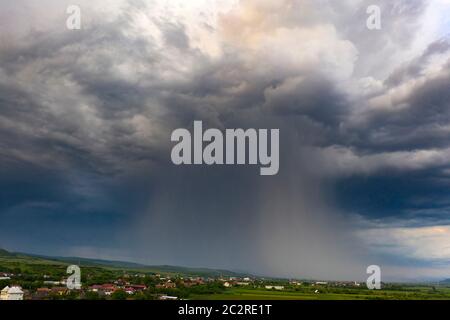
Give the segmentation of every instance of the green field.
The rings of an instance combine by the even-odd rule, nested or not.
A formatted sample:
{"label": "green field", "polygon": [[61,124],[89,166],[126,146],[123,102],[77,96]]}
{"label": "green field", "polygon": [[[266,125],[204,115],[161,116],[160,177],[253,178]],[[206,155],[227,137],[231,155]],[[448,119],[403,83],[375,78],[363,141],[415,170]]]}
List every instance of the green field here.
{"label": "green field", "polygon": [[340,292],[342,289],[328,287],[323,289],[324,293],[316,293],[305,290],[297,291],[293,290],[275,291],[257,288],[247,289],[249,288],[235,288],[227,289],[224,293],[209,295],[196,295],[191,297],[192,299],[209,300],[431,300],[450,300],[450,287],[437,288],[435,292],[431,286],[426,285],[413,287],[405,285],[401,290],[379,290],[355,289],[347,289],[346,292]]}

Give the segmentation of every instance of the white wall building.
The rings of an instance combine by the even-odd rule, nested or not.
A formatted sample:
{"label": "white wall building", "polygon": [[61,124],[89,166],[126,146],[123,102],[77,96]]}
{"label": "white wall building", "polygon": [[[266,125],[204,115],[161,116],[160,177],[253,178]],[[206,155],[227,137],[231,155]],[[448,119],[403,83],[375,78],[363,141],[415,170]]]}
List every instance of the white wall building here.
{"label": "white wall building", "polygon": [[0,296],[0,300],[23,300],[23,297],[24,293],[21,288],[22,287],[14,286],[10,288],[8,286],[3,289],[2,290]]}
{"label": "white wall building", "polygon": [[266,284],[265,289],[270,290],[274,289],[275,290],[284,290],[284,286],[272,285],[267,285]]}
{"label": "white wall building", "polygon": [[8,290],[9,292],[9,286],[7,286],[1,290],[0,296],[0,300],[7,300]]}

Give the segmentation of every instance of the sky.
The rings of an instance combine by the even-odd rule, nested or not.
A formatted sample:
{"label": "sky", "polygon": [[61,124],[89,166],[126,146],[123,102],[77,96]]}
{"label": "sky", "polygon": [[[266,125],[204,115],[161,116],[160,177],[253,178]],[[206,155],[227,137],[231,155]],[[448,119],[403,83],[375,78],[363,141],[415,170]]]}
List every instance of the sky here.
{"label": "sky", "polygon": [[[261,275],[336,280],[365,280],[367,265],[380,265],[384,281],[436,280],[450,277],[450,49],[450,2],[446,0],[315,0],[179,0],[155,1],[112,0],[107,2],[52,0],[0,1],[0,246],[8,250],[44,254],[126,260],[155,265],[163,264],[231,269]],[[204,128],[280,128],[280,170],[276,176],[259,176],[259,166],[174,166],[170,159],[172,130],[192,127],[195,120],[203,121]],[[75,4],[81,8],[81,30],[66,28],[67,6]],[[370,30],[366,24],[370,4],[381,8],[381,30]]]}

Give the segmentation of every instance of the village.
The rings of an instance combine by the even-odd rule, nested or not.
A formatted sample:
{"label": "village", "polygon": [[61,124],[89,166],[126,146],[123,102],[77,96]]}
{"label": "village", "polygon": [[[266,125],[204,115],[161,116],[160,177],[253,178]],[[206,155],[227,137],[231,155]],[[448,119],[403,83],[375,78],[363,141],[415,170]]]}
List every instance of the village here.
{"label": "village", "polygon": [[93,283],[89,281],[76,290],[67,289],[67,278],[52,279],[47,275],[43,275],[39,281],[28,282],[29,275],[5,273],[0,273],[0,283],[9,283],[1,289],[0,300],[184,300],[203,295],[220,294],[227,290],[234,288],[250,288],[274,292],[291,291],[301,287],[308,287],[311,292],[318,294],[325,288],[329,286],[338,287],[349,287],[358,288],[362,284],[355,282],[335,282],[331,283],[322,281],[277,280],[251,277],[185,277],[178,275],[144,274],[138,273],[133,274],[125,273],[114,279],[100,283]]}
{"label": "village", "polygon": [[66,283],[67,279],[63,278],[59,280],[48,280],[48,276],[43,275],[41,283],[44,285],[36,288],[29,285],[19,285],[26,276],[22,274],[17,275],[5,273],[0,273],[2,281],[7,281],[11,283],[2,289],[0,300],[59,300],[80,299],[97,300],[102,299],[121,300],[134,299],[157,300],[177,300],[179,297],[168,294],[177,289],[184,288],[191,288],[195,286],[202,286],[213,283],[214,279],[205,279],[197,277],[192,277],[188,278],[178,277],[171,278],[162,276],[158,274],[154,275],[136,274],[132,275],[126,274],[110,282],[82,286],[80,290],[69,289]]}

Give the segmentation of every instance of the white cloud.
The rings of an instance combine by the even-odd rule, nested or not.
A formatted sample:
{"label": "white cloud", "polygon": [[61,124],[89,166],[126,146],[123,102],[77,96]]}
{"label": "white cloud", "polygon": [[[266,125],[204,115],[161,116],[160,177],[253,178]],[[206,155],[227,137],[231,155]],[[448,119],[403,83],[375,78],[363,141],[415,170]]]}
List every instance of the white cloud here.
{"label": "white cloud", "polygon": [[425,261],[435,260],[449,263],[450,259],[450,226],[446,225],[438,225],[427,227],[401,227],[397,228],[383,227],[364,230],[359,232],[359,236],[367,243],[378,252],[391,254],[400,257],[404,257],[413,258]]}

